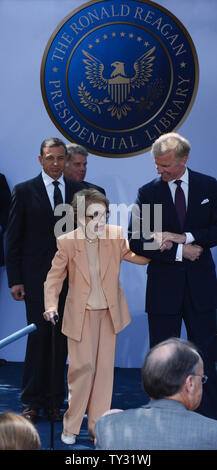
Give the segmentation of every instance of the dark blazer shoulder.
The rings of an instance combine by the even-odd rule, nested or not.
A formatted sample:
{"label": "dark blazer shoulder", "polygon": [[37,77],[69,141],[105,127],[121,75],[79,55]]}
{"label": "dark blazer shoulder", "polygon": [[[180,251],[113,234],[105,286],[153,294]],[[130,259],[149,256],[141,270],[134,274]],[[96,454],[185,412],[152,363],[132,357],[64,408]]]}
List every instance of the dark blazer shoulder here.
{"label": "dark blazer shoulder", "polygon": [[7,181],[5,175],[4,175],[0,173],[0,184],[7,184]]}
{"label": "dark blazer shoulder", "polygon": [[[189,173],[189,177],[190,181],[192,179],[196,183],[205,184],[216,185],[217,181],[215,177],[198,172],[195,171],[188,168]],[[143,195],[144,194],[148,194],[152,191],[161,188],[168,184],[163,181],[162,181],[161,177],[157,177],[139,188],[138,193],[139,194]]]}
{"label": "dark blazer shoulder", "polygon": [[41,173],[39,175],[35,177],[24,181],[16,184],[15,183],[14,190],[18,191],[22,191],[22,190],[30,188],[30,189],[34,186],[32,185],[36,186],[35,185],[43,183],[43,181]]}
{"label": "dark blazer shoulder", "polygon": [[85,188],[84,187],[82,184],[82,183],[75,182],[71,180],[64,177],[65,185],[65,201],[67,204],[71,204],[75,193]]}
{"label": "dark blazer shoulder", "polygon": [[164,187],[165,183],[162,181],[160,177],[156,178],[142,186],[138,189],[137,198],[138,203],[141,199],[145,199],[147,198],[149,199],[156,194],[156,190],[159,190]]}
{"label": "dark blazer shoulder", "polygon": [[85,181],[83,181],[82,184],[84,184],[86,190],[87,189],[92,188],[97,190],[101,192],[105,195],[106,193],[104,189],[104,188],[101,187],[92,183]]}
{"label": "dark blazer shoulder", "polygon": [[79,190],[85,189],[83,183],[80,183],[76,182],[64,177],[65,184],[74,192],[81,191]]}
{"label": "dark blazer shoulder", "polygon": [[10,199],[11,194],[10,189],[5,176],[4,175],[0,173],[0,190],[1,198],[4,199],[4,203],[7,204],[7,203]]}
{"label": "dark blazer shoulder", "polygon": [[158,177],[154,179],[140,187],[138,191],[140,192],[144,192],[148,191],[147,192],[153,188],[161,184],[162,182],[161,178],[159,177]]}
{"label": "dark blazer shoulder", "polygon": [[[35,188],[39,187],[43,184],[43,180],[41,172],[40,174],[33,178],[26,180],[23,182],[19,183],[14,186],[14,190],[15,189],[19,191],[22,190]],[[64,177],[64,180],[67,187],[70,190],[74,193],[82,189],[84,189],[84,186],[80,183],[74,182]]]}
{"label": "dark blazer shoulder", "polygon": [[202,182],[200,181],[207,183],[216,184],[217,182],[216,178],[214,177],[203,173],[197,172],[188,168],[189,174],[189,178],[193,178],[195,181]]}

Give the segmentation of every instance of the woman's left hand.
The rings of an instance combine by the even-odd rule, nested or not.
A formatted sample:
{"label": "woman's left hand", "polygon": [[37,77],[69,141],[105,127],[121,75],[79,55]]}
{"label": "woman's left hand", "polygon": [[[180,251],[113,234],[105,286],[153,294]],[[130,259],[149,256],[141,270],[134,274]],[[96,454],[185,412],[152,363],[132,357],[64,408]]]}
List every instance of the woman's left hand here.
{"label": "woman's left hand", "polygon": [[52,321],[50,322],[54,325],[58,322],[59,318],[58,312],[54,311],[45,311],[43,314],[45,320],[48,321]]}

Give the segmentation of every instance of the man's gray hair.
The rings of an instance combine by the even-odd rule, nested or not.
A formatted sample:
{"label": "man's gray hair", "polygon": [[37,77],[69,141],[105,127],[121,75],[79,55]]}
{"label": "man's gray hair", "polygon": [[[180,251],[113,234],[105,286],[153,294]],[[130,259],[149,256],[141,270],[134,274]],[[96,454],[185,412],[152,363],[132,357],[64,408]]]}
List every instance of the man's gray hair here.
{"label": "man's gray hair", "polygon": [[86,149],[82,146],[75,143],[71,143],[66,145],[67,149],[67,160],[70,161],[71,155],[79,153],[80,154],[84,156],[88,156],[88,153]]}
{"label": "man's gray hair", "polygon": [[177,133],[169,133],[161,135],[154,143],[153,143],[151,152],[154,157],[162,156],[163,155],[170,152],[170,151],[174,151],[178,159],[182,159],[183,157],[188,156],[191,148],[189,141]]}

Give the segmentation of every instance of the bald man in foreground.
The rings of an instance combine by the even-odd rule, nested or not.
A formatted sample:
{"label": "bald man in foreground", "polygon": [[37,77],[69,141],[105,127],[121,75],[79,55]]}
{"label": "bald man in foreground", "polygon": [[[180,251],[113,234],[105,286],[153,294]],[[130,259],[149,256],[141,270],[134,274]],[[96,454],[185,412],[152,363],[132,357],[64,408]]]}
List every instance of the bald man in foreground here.
{"label": "bald man in foreground", "polygon": [[142,382],[143,388],[150,398],[150,402],[144,407],[117,412],[102,417],[97,421],[95,429],[96,441],[96,447],[99,451],[103,449],[115,450],[128,450],[133,449],[142,450],[146,449],[153,450],[217,450],[217,421],[203,416],[194,412],[199,406],[202,396],[202,386],[209,379],[204,373],[203,362],[195,346],[190,342],[177,338],[171,338],[153,347],[147,355],[142,368]]}

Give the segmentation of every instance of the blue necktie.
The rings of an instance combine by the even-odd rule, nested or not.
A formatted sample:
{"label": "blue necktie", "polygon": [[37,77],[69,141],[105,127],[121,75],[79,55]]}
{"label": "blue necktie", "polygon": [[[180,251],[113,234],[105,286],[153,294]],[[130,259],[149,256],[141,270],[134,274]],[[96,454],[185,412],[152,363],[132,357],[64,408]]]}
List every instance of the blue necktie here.
{"label": "blue necktie", "polygon": [[176,180],[175,183],[177,186],[175,193],[175,205],[177,213],[181,228],[183,231],[185,219],[186,213],[186,204],[184,192],[182,188],[181,187],[182,180]]}

